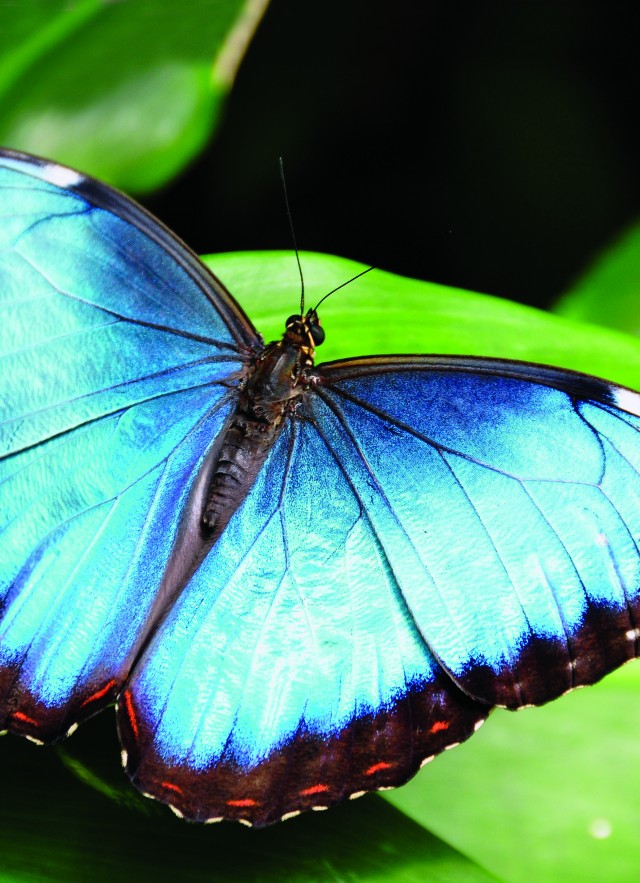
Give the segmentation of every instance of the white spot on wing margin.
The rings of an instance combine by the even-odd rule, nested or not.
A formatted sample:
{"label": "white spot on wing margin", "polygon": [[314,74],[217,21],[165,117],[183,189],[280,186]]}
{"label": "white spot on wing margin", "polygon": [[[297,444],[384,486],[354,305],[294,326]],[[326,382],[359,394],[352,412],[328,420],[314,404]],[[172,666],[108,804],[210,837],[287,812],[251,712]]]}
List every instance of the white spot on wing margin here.
{"label": "white spot on wing margin", "polygon": [[55,185],[65,188],[73,187],[79,185],[83,180],[83,176],[74,170],[52,164],[46,164],[43,169],[45,179]]}
{"label": "white spot on wing margin", "polygon": [[622,388],[612,389],[614,402],[622,409],[637,416],[640,416],[640,395],[634,391]]}

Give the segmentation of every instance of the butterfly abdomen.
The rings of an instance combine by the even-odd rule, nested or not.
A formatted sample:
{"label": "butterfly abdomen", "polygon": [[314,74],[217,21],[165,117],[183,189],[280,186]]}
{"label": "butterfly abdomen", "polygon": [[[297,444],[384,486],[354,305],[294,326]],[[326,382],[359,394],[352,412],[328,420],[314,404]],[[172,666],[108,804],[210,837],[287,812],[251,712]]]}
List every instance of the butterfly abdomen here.
{"label": "butterfly abdomen", "polygon": [[301,381],[301,368],[309,363],[308,352],[302,352],[300,345],[285,335],[283,340],[269,344],[259,356],[239,394],[238,404],[226,431],[210,483],[202,518],[204,524],[217,539],[235,511],[245,498],[264,462],[280,433],[285,417],[292,409],[295,401],[304,390],[304,385]]}
{"label": "butterfly abdomen", "polygon": [[219,536],[233,513],[245,497],[255,479],[279,433],[281,421],[277,424],[253,420],[245,413],[238,409],[227,430],[209,488],[203,518],[204,525],[215,533],[215,537]]}

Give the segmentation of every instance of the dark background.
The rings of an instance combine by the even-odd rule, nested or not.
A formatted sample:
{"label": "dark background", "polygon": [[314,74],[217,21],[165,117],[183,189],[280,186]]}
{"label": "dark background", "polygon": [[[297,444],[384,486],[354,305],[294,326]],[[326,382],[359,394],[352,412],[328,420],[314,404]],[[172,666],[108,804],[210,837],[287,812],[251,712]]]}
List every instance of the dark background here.
{"label": "dark background", "polygon": [[297,0],[273,0],[242,65],[221,128],[211,146],[179,180],[146,204],[199,252],[290,247],[277,166],[278,155],[284,155],[299,247],[342,255],[395,272],[546,306],[569,285],[594,255],[640,214],[638,107],[639,33],[633,18],[634,4],[553,0],[494,2],[325,1],[317,6]]}

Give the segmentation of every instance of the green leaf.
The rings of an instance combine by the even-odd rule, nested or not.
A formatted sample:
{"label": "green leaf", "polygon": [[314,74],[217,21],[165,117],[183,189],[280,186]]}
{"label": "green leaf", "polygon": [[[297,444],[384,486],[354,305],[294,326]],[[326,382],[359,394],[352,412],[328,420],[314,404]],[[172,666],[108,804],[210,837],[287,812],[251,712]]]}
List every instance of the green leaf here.
{"label": "green leaf", "polygon": [[612,245],[601,254],[587,271],[559,300],[554,308],[555,313],[569,318],[596,323],[621,330],[640,336],[640,222],[631,227]]}
{"label": "green leaf", "polygon": [[127,191],[141,193],[163,185],[193,157],[209,137],[220,116],[223,101],[268,0],[190,0],[188,8],[165,0],[137,0],[133,2],[106,2],[102,0],[27,0],[3,5],[0,32],[0,144],[49,157],[86,171]]}
{"label": "green leaf", "polygon": [[[120,766],[114,712],[109,710],[84,725],[65,745],[65,753],[77,751],[99,765],[114,784],[93,789],[58,762],[56,752],[11,736],[0,741],[0,778],[3,798],[0,807],[0,878],[16,883],[39,881],[94,883],[154,881],[158,883],[253,880],[309,883],[315,881],[395,881],[399,883],[459,881],[487,883],[495,877],[375,795],[341,806],[327,813],[311,813],[264,830],[251,830],[232,823],[207,826],[186,823],[150,800],[138,801]],[[128,795],[124,800],[107,798]]]}
{"label": "green leaf", "polygon": [[634,661],[595,686],[576,691],[544,707],[516,713],[496,710],[472,740],[436,759],[405,787],[386,796],[391,803],[512,883],[529,883],[533,880],[616,881],[634,880],[637,875],[637,842],[640,825],[640,773],[637,738],[640,727],[640,664]]}
{"label": "green leaf", "polygon": [[[431,353],[492,356],[538,362],[584,371],[640,390],[640,341],[619,332],[571,320],[502,299],[397,276],[376,269],[330,297],[321,307],[321,319],[328,338],[317,354],[318,361],[378,353]],[[266,339],[280,338],[286,316],[298,310],[300,286],[295,259],[291,252],[251,252],[214,255],[203,259],[228,287]],[[313,305],[326,293],[364,269],[362,265],[342,258],[307,252],[301,254],[308,306]]]}

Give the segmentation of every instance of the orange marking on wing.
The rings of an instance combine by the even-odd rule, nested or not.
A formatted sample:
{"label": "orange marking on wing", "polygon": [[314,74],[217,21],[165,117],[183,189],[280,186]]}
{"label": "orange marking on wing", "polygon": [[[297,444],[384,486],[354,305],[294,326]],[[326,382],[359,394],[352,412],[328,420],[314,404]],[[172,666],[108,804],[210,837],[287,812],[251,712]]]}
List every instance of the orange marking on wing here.
{"label": "orange marking on wing", "polygon": [[322,784],[318,784],[303,790],[299,792],[299,796],[307,796],[330,791],[329,786]]}
{"label": "orange marking on wing", "polygon": [[13,719],[21,721],[32,725],[36,727],[39,725],[36,720],[32,718],[21,712],[16,711],[12,715]]}
{"label": "orange marking on wing", "polygon": [[126,691],[123,695],[126,712],[135,738],[137,739],[139,735],[139,730],[136,719],[130,692]]}
{"label": "orange marking on wing", "polygon": [[436,733],[445,730],[449,728],[449,723],[445,721],[436,721],[432,726],[429,731],[431,733]]}
{"label": "orange marking on wing", "polygon": [[82,702],[81,707],[83,707],[101,698],[109,692],[113,687],[116,683],[116,679],[112,679],[102,688],[92,694],[86,699]]}
{"label": "orange marking on wing", "polygon": [[247,799],[231,800],[226,801],[228,806],[237,807],[250,807],[259,805],[255,800],[246,798]]}
{"label": "orange marking on wing", "polygon": [[385,762],[380,762],[369,767],[365,772],[365,775],[372,775],[377,772],[383,770],[391,768],[394,764],[389,763]]}
{"label": "orange marking on wing", "polygon": [[182,794],[183,790],[178,786],[172,783],[164,781],[160,783],[163,788],[170,790],[177,793]]}

